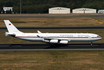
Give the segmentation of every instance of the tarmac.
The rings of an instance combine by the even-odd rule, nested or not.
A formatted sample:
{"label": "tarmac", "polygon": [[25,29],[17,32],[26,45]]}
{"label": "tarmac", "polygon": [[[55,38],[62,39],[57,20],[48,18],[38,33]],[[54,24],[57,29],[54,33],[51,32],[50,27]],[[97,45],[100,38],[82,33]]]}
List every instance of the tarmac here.
{"label": "tarmac", "polygon": [[33,51],[44,50],[48,51],[46,50],[104,50],[104,43],[93,43],[91,46],[91,43],[70,43],[66,45],[65,44],[61,44],[53,46],[49,45],[50,44],[41,43],[37,43],[33,44],[33,43],[28,44],[24,44],[20,43],[22,44],[18,43],[20,44],[16,44],[12,43],[14,44],[0,44],[0,51]]}
{"label": "tarmac", "polygon": [[[104,30],[104,27],[100,26],[101,27],[16,27],[20,30]],[[5,27],[0,27],[0,30],[7,30],[7,28]]]}
{"label": "tarmac", "polygon": [[69,14],[42,14],[38,13],[40,14],[0,14],[0,17],[99,17],[104,18],[104,14],[97,14],[99,13],[93,14],[71,14],[73,13]]}

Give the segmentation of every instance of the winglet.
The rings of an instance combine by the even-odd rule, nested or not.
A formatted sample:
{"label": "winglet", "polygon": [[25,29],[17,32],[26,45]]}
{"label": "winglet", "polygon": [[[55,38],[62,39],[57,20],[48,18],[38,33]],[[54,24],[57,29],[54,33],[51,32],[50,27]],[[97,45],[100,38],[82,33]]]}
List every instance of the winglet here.
{"label": "winglet", "polygon": [[42,33],[38,30],[37,31],[38,33]]}

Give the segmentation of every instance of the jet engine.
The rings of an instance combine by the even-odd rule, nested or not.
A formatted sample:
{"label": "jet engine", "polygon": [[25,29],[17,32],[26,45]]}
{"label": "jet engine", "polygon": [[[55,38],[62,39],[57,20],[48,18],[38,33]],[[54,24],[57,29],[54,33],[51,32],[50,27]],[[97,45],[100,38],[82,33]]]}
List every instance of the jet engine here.
{"label": "jet engine", "polygon": [[58,40],[50,40],[50,43],[58,43]]}
{"label": "jet engine", "polygon": [[60,41],[61,44],[68,44],[68,41]]}

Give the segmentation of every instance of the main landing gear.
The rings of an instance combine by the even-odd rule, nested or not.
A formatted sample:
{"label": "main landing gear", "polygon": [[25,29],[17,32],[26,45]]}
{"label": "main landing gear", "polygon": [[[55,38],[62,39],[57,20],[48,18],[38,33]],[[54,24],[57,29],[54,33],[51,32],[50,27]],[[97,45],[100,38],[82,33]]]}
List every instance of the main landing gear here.
{"label": "main landing gear", "polygon": [[91,42],[91,45],[93,45],[93,42]]}

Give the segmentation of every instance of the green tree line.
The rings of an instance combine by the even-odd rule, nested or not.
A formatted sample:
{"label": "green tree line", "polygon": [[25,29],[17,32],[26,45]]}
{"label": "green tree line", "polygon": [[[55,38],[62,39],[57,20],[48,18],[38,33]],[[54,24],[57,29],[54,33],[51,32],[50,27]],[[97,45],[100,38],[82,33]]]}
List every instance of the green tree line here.
{"label": "green tree line", "polygon": [[[99,10],[100,9],[104,9],[104,0],[21,0],[22,2],[22,13],[48,13],[48,9],[52,7],[64,7],[71,8],[71,10],[77,8],[93,8]],[[20,11],[20,0],[0,0],[0,9],[2,12],[4,6],[5,7],[13,7],[15,13],[19,13]]]}

